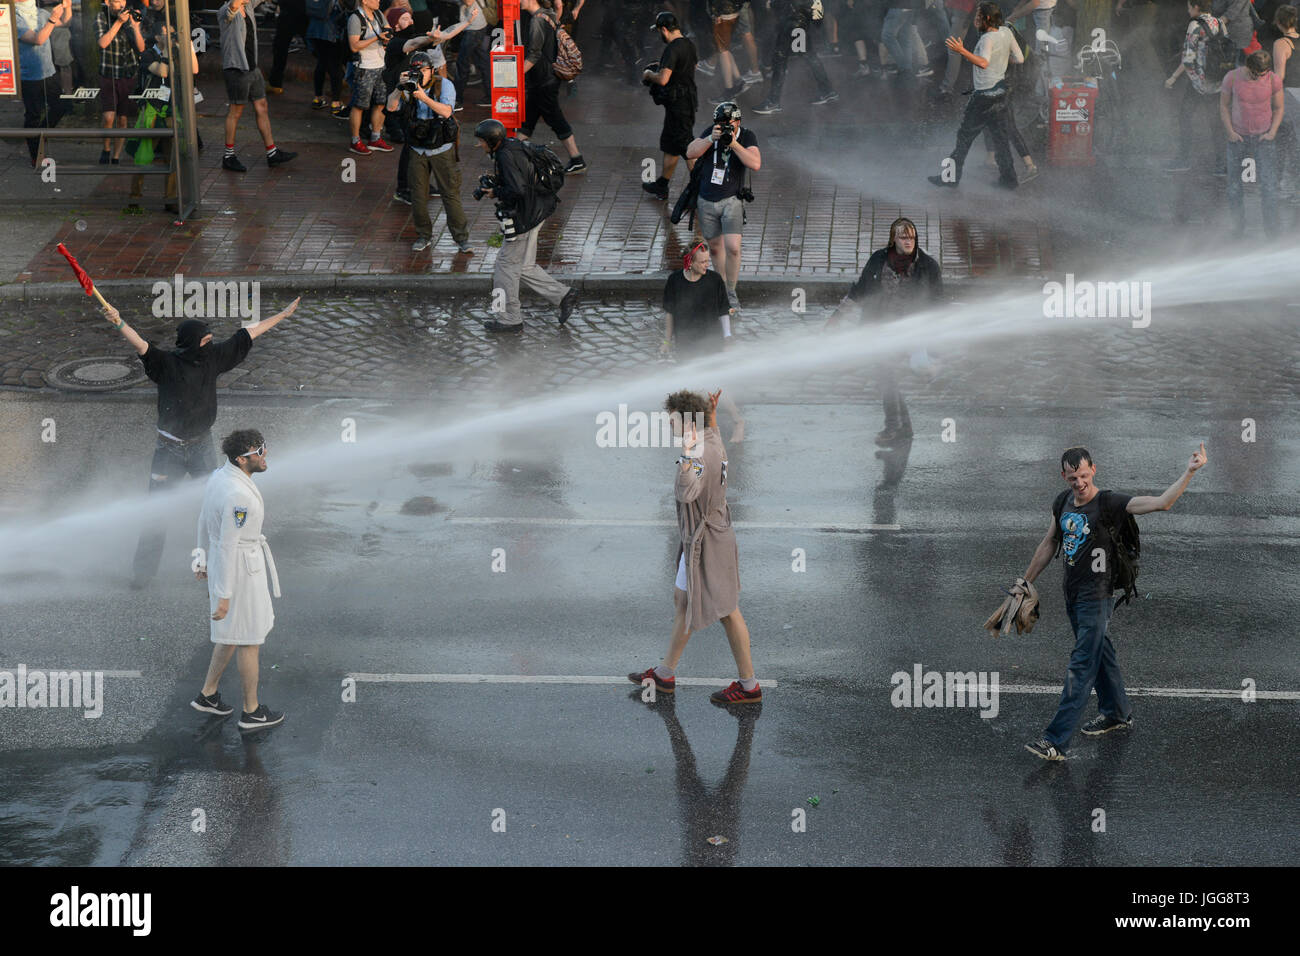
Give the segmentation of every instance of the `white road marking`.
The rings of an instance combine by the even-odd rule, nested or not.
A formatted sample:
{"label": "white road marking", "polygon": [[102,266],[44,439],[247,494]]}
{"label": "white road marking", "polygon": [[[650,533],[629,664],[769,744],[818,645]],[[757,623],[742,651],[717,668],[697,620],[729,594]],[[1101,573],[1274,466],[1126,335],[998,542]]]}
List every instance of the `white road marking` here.
{"label": "white road marking", "polygon": [[[596,685],[615,684],[632,685],[626,676],[551,675],[438,674],[351,673],[346,676],[365,683],[476,683],[521,684],[539,683],[554,684],[581,684]],[[727,686],[736,678],[677,678],[676,684],[686,686]],[[760,679],[762,688],[775,688],[779,684],[774,680]]]}
{"label": "white road marking", "polygon": [[[99,670],[95,668],[80,667],[76,668],[68,667],[42,667],[27,665],[26,670],[28,674],[39,671],[45,673],[70,672],[81,672],[98,673],[105,677],[139,679],[143,677],[142,672],[134,670]],[[12,674],[17,672],[17,666],[0,667],[0,672],[7,672]]]}
{"label": "white road marking", "polygon": [[[677,527],[675,519],[589,518],[502,517],[492,516],[463,516],[443,519],[449,523],[472,525],[495,525],[499,524],[528,525],[547,527]],[[863,533],[877,531],[901,531],[899,524],[862,524],[830,522],[811,523],[805,522],[771,522],[735,521],[732,527],[738,530],[783,530],[787,529],[830,532],[835,533]]]}
{"label": "white road marking", "polygon": [[[588,685],[631,684],[624,676],[570,675],[528,675],[405,673],[367,673],[357,672],[345,675],[362,683],[479,683],[502,684],[571,684]],[[1241,700],[1242,689],[1179,688],[1173,687],[1130,687],[1125,690],[1131,696]],[[1063,688],[1058,685],[1024,684],[999,684],[998,693],[1019,694],[1059,695]],[[1281,691],[1255,690],[1257,700],[1300,701],[1300,691]],[[695,678],[679,677],[676,683],[685,686],[726,686],[735,678]],[[759,677],[763,688],[777,688],[777,681]]]}

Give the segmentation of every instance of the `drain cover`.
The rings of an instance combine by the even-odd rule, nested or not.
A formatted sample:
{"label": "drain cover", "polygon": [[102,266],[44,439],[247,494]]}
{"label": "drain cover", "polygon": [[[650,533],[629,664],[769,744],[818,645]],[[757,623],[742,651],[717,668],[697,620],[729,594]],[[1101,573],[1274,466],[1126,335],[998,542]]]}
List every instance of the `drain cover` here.
{"label": "drain cover", "polygon": [[139,363],[125,361],[117,357],[88,357],[58,364],[45,374],[46,382],[56,388],[77,391],[104,391],[128,388],[148,379]]}

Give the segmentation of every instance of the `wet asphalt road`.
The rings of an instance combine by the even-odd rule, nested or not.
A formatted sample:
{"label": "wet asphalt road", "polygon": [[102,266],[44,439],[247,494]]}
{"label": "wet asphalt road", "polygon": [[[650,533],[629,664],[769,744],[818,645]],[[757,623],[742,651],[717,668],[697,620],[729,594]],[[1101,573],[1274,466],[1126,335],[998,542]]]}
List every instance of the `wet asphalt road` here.
{"label": "wet asphalt road", "polygon": [[[674,558],[669,449],[597,449],[591,415],[573,415],[534,435],[480,436],[464,447],[410,448],[396,456],[372,436],[398,409],[381,402],[225,399],[215,433],[261,422],[273,449],[262,484],[284,595],[262,659],[262,699],[289,714],[283,726],[254,739],[189,709],[209,656],[202,589],[187,571],[199,486],[178,496],[160,578],[141,593],[126,589],[147,465],[150,402],[0,395],[5,432],[32,439],[48,416],[61,423],[58,443],[21,442],[4,475],[3,520],[56,513],[79,499],[98,511],[83,537],[49,526],[57,571],[5,568],[0,665],[136,672],[106,677],[104,715],[0,708],[0,862],[84,864],[909,864],[1291,864],[1300,840],[1285,808],[1300,786],[1295,763],[1297,700],[1134,696],[1136,730],[1095,740],[1078,736],[1065,764],[1044,764],[1022,749],[1050,720],[1071,642],[1054,567],[1042,576],[1043,619],[1031,635],[992,639],[980,627],[1046,528],[1060,447],[1081,441],[1099,456],[1101,487],[1156,494],[1177,477],[1197,442],[1205,439],[1211,460],[1172,513],[1144,517],[1143,601],[1118,611],[1112,628],[1129,688],[1300,691],[1295,653],[1298,433],[1288,405],[1261,406],[1267,439],[1243,444],[1236,408],[1187,410],[1169,401],[1095,420],[988,406],[964,411],[955,443],[939,439],[948,406],[911,401],[918,436],[907,451],[876,455],[876,405],[748,405],[748,441],[730,447],[730,499],[739,530],[743,603],[760,680],[776,681],[760,711],[737,716],[709,705],[709,686],[681,686],[673,703],[644,704],[632,684],[359,682],[354,703],[342,701],[346,674],[616,676],[657,663],[667,646]],[[971,707],[901,709],[891,706],[891,674],[924,670],[998,672],[1002,684],[1048,692],[1003,692],[990,719]],[[734,669],[719,625],[693,637],[678,676],[730,680]],[[359,421],[356,467],[304,475],[305,449],[337,445],[342,415]],[[233,666],[221,685],[227,699],[238,699]],[[794,549],[804,549],[807,571],[792,571]],[[505,573],[492,571],[494,549],[504,549]],[[807,832],[791,829],[802,808]]]}

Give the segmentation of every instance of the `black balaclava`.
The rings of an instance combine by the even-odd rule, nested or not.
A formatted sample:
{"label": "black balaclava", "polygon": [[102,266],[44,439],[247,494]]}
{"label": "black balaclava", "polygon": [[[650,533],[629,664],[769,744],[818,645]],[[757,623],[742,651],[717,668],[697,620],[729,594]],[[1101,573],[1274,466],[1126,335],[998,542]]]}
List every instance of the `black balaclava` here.
{"label": "black balaclava", "polygon": [[193,363],[197,363],[199,359],[200,343],[210,330],[206,323],[197,319],[187,319],[177,326],[176,352],[182,360]]}

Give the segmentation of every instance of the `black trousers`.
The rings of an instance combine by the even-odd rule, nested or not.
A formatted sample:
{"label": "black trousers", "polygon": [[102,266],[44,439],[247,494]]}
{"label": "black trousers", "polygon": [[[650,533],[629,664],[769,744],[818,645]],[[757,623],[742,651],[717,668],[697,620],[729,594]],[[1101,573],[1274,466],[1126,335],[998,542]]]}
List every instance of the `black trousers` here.
{"label": "black trousers", "polygon": [[955,148],[950,155],[956,165],[956,181],[960,182],[961,174],[965,159],[972,145],[981,132],[987,129],[991,138],[1001,178],[1004,182],[1013,182],[1017,180],[1010,148],[1006,113],[1009,103],[1005,89],[987,93],[971,93],[957,136]]}
{"label": "black trousers", "polygon": [[[57,125],[68,109],[60,98],[62,91],[58,74],[57,73],[43,80],[23,81],[21,85],[21,93],[24,106],[24,128],[51,128]],[[26,141],[32,161],[36,160],[39,148],[39,139],[31,138]]]}
{"label": "black trousers", "polygon": [[[773,103],[779,103],[789,59],[794,54],[791,48],[793,41],[792,33],[796,27],[802,26],[797,20],[789,19],[778,24],[774,37],[773,50],[773,69],[768,97]],[[823,96],[833,91],[826,72],[816,51],[819,27],[815,26],[803,27],[806,44],[806,53],[801,55],[809,67],[817,86],[818,93]]]}
{"label": "black trousers", "polygon": [[339,42],[333,42],[318,38],[311,42],[312,50],[316,60],[314,76],[314,94],[319,97],[323,95],[325,80],[328,76],[332,101],[340,101],[345,67],[348,56],[345,45]]}
{"label": "black trousers", "polygon": [[[187,443],[172,442],[158,435],[151,465],[150,493],[170,487],[184,477],[206,477],[214,468],[214,451],[210,432]],[[133,564],[134,576],[137,583],[143,584],[154,577],[158,570],[166,537],[165,527],[147,518],[138,542]]]}
{"label": "black trousers", "polygon": [[305,35],[308,24],[305,5],[305,0],[280,0],[279,9],[273,43],[273,61],[270,74],[267,78],[267,85],[282,88],[289,47],[294,36],[300,36],[306,39]]}

